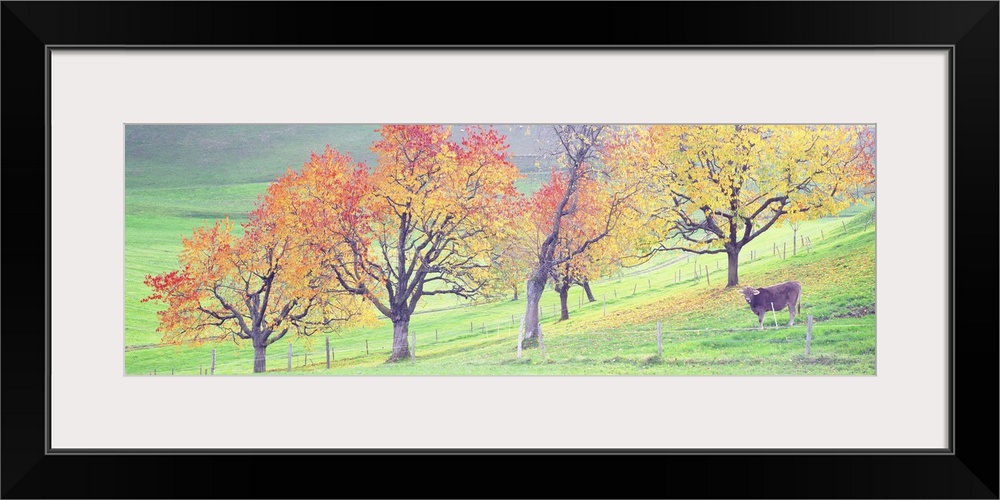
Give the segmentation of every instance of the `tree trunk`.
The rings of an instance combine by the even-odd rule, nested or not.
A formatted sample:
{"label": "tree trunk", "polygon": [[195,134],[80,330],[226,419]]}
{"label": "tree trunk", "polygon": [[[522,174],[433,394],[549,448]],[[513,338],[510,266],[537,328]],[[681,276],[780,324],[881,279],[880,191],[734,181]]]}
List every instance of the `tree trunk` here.
{"label": "tree trunk", "polygon": [[267,346],[262,343],[257,346],[255,341],[254,350],[254,373],[266,373],[266,348]]}
{"label": "tree trunk", "polygon": [[797,248],[797,241],[796,237],[797,233],[797,230],[793,230],[793,256],[797,255],[796,254]]}
{"label": "tree trunk", "polygon": [[569,319],[568,304],[568,296],[569,286],[565,286],[558,290],[560,299],[561,309],[560,321],[567,320]]}
{"label": "tree trunk", "polygon": [[408,329],[409,317],[393,318],[393,349],[392,354],[387,361],[392,362],[406,359],[410,356],[408,342]]}
{"label": "tree trunk", "polygon": [[539,330],[538,326],[539,322],[539,303],[546,281],[546,274],[542,273],[540,277],[536,275],[529,279],[526,288],[526,301],[527,303],[525,317],[525,334],[524,339],[525,343],[530,340],[537,342]]}
{"label": "tree trunk", "polygon": [[738,285],[738,262],[739,248],[727,248],[728,264],[728,276],[727,287],[732,287]]}
{"label": "tree trunk", "polygon": [[513,301],[517,301],[518,299],[518,288],[519,287],[515,286],[513,288]]}
{"label": "tree trunk", "polygon": [[595,302],[596,300],[589,285],[589,282],[585,280],[582,285],[587,297],[589,303],[590,302]]}

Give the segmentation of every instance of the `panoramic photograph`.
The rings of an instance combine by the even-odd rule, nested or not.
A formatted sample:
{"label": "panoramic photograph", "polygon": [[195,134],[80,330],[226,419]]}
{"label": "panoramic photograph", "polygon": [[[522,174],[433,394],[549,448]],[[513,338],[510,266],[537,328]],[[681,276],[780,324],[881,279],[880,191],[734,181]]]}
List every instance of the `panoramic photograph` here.
{"label": "panoramic photograph", "polygon": [[127,376],[582,376],[647,375],[674,376],[875,375],[876,127],[869,124],[534,124],[124,124],[125,254],[123,369]]}

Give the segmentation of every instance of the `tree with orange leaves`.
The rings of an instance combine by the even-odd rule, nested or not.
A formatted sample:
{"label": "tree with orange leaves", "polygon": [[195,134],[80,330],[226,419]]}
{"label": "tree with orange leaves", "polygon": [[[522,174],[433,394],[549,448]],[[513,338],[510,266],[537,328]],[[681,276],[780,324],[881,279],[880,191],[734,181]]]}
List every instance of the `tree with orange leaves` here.
{"label": "tree with orange leaves", "polygon": [[336,279],[341,289],[364,298],[393,323],[393,348],[389,362],[409,357],[409,321],[422,297],[446,294],[472,299],[482,296],[490,285],[495,247],[509,222],[500,214],[516,195],[513,183],[519,173],[507,156],[505,138],[492,129],[470,128],[460,142],[452,141],[450,128],[436,125],[385,125],[377,129],[382,138],[372,146],[379,162],[371,172],[365,165],[352,165],[350,158],[328,147],[322,155],[313,155],[300,174],[290,173],[283,181],[295,186],[294,209],[304,243],[311,249],[325,271]]}
{"label": "tree with orange leaves", "polygon": [[[582,285],[599,277],[603,260],[607,258],[605,246],[613,239],[610,233],[598,238],[605,230],[603,214],[611,209],[607,205],[612,198],[588,177],[578,178],[573,208],[561,218],[560,230],[555,239],[554,264],[548,272],[554,289],[559,295],[561,307],[561,320],[569,320],[568,291],[574,285]],[[529,209],[536,234],[551,229],[552,219],[559,203],[565,197],[568,186],[569,173],[554,171],[549,181],[533,194]],[[576,252],[586,241],[597,239],[584,252]]]}
{"label": "tree with orange leaves", "polygon": [[[634,164],[624,162],[616,164],[605,162],[604,139],[611,127],[601,125],[556,125],[554,131],[560,145],[559,158],[559,174],[536,196],[535,229],[539,237],[526,287],[525,341],[531,346],[540,338],[538,305],[547,281],[554,276],[571,277],[581,269],[587,252],[593,252],[601,241],[618,231],[623,231],[627,224],[638,220],[636,208],[633,202],[645,188],[642,173]],[[560,285],[563,293],[569,287]]]}
{"label": "tree with orange leaves", "polygon": [[241,236],[233,235],[233,224],[228,219],[214,223],[213,227],[196,229],[191,238],[185,238],[179,260],[182,268],[144,279],[153,292],[142,301],[160,301],[167,307],[158,312],[161,343],[185,343],[197,345],[203,342],[231,339],[238,344],[248,340],[254,348],[254,373],[266,372],[266,349],[290,333],[307,336],[335,325],[361,320],[364,314],[359,300],[338,290],[335,282],[320,272],[311,252],[303,251],[290,214],[282,211],[283,185],[273,185],[265,198],[251,214]]}

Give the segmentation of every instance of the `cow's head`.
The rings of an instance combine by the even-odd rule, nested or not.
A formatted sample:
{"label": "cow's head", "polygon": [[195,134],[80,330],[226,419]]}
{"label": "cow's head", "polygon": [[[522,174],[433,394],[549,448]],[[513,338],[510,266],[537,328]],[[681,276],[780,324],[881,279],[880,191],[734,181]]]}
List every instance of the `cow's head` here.
{"label": "cow's head", "polygon": [[744,287],[737,290],[737,293],[741,295],[745,300],[749,304],[750,304],[753,296],[759,294],[760,292],[759,290],[752,287]]}

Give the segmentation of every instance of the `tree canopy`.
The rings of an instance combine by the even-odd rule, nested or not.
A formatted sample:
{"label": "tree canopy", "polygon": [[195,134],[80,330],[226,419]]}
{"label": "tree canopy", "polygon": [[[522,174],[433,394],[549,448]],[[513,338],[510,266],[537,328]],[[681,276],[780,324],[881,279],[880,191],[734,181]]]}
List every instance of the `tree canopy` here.
{"label": "tree canopy", "polygon": [[869,129],[865,127],[833,125],[663,125],[631,128],[617,136],[609,149],[615,161],[646,166],[655,191],[648,201],[648,230],[645,242],[655,251],[680,250],[697,254],[727,253],[729,257],[729,287],[738,284],[738,255],[741,248],[781,221],[811,219],[838,213],[857,200],[857,187],[866,184],[874,173],[865,164],[871,149],[864,146]]}

